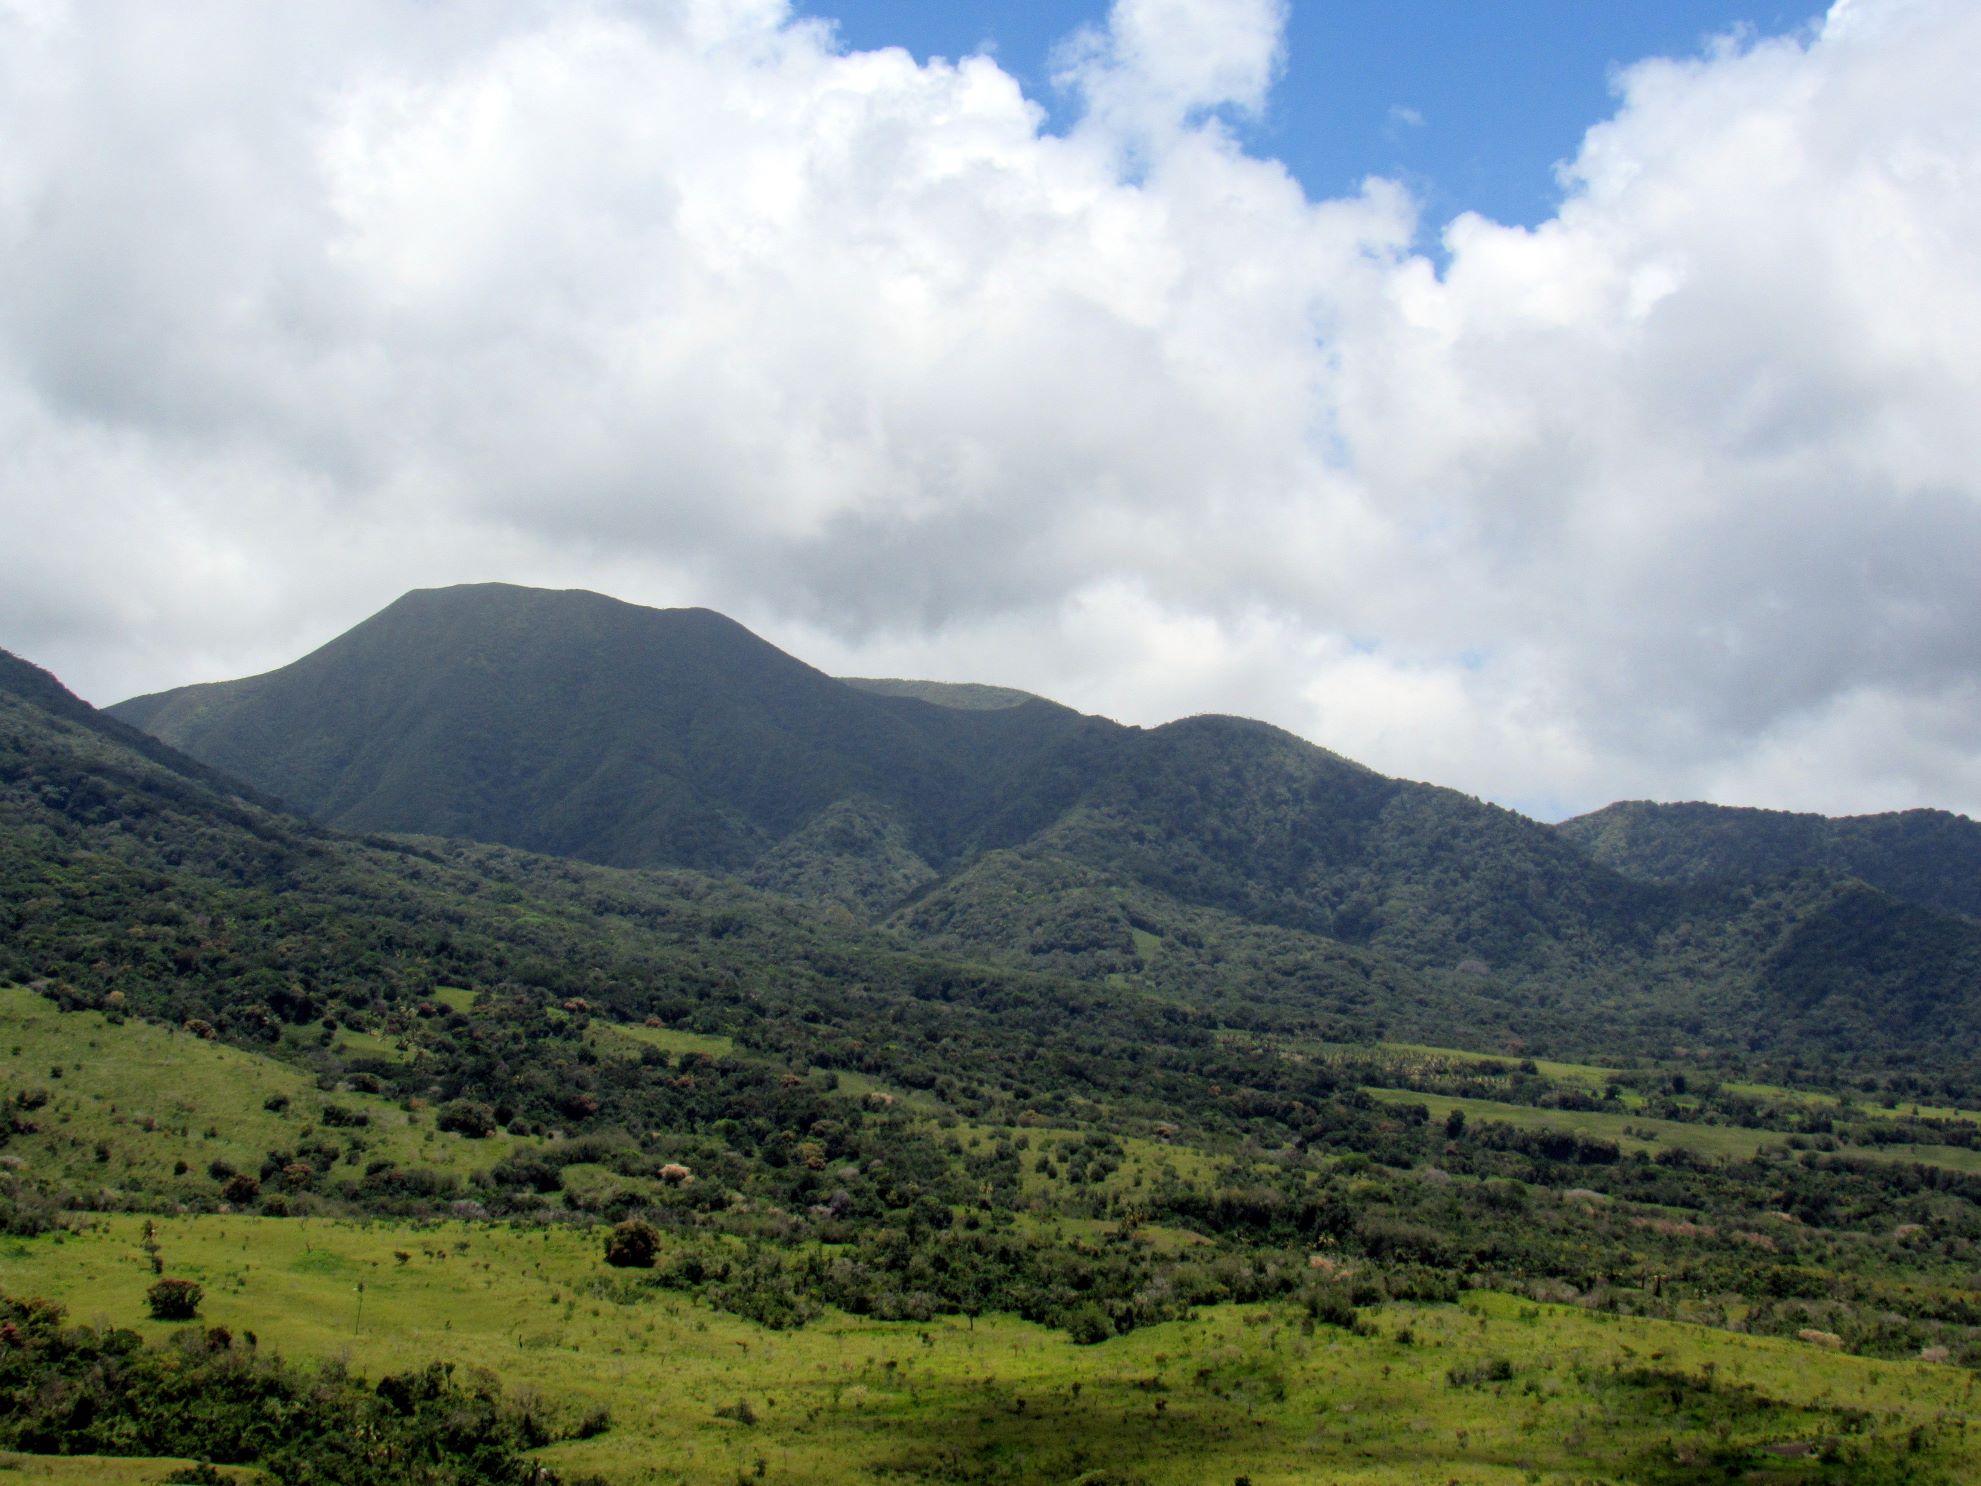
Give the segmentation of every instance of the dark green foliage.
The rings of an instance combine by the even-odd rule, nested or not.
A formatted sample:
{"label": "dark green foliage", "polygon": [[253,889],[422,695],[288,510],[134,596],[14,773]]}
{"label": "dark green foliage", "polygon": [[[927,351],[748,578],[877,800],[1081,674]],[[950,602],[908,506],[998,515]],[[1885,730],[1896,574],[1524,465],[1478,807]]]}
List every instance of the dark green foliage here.
{"label": "dark green foliage", "polygon": [[498,1127],[492,1107],[485,1103],[464,1099],[455,1099],[444,1104],[436,1115],[437,1128],[462,1134],[472,1139],[481,1139],[493,1134]]}
{"label": "dark green foliage", "polygon": [[196,1317],[203,1298],[203,1288],[195,1282],[176,1278],[163,1278],[151,1285],[146,1292],[147,1305],[152,1318],[160,1320],[188,1320]]}
{"label": "dark green foliage", "polygon": [[222,1196],[230,1204],[241,1206],[254,1202],[260,1196],[260,1183],[258,1179],[245,1173],[236,1173],[227,1178],[222,1187]]}
{"label": "dark green foliage", "polygon": [[628,1219],[613,1227],[606,1237],[605,1260],[609,1265],[625,1268],[653,1268],[659,1247],[660,1235],[652,1225],[640,1219]]}
{"label": "dark green foliage", "polygon": [[861,796],[904,812],[914,855],[941,859],[964,841],[1012,814],[1008,776],[1055,741],[1103,725],[1042,701],[977,712],[859,690],[826,677],[708,610],[651,611],[592,594],[482,585],[413,593],[306,659],[255,681],[194,687],[119,704],[117,715],[342,827],[468,836],[614,864],[741,869],[835,802]]}
{"label": "dark green foliage", "polygon": [[1895,898],[1928,909],[1981,918],[1981,826],[1963,816],[1927,809],[1836,819],[1813,815],[1696,803],[1665,804],[1631,800],[1564,822],[1557,829],[1597,860],[1630,876],[1657,883],[1720,881],[1758,883],[1798,871],[1829,870],[1855,877]]}

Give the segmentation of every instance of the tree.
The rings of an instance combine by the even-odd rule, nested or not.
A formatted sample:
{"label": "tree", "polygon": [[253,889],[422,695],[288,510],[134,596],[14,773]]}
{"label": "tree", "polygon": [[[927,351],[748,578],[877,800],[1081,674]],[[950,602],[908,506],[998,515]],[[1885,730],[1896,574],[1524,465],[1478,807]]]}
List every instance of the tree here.
{"label": "tree", "polygon": [[196,1317],[203,1297],[202,1287],[193,1281],[166,1277],[157,1281],[145,1292],[151,1317],[158,1320],[188,1320]]}
{"label": "tree", "polygon": [[222,1189],[222,1196],[228,1203],[239,1206],[254,1202],[260,1194],[260,1183],[256,1178],[245,1173],[236,1173],[228,1177]]}
{"label": "tree", "polygon": [[629,1219],[616,1225],[608,1235],[605,1256],[607,1263],[617,1267],[653,1268],[661,1236],[652,1225],[640,1219]]}

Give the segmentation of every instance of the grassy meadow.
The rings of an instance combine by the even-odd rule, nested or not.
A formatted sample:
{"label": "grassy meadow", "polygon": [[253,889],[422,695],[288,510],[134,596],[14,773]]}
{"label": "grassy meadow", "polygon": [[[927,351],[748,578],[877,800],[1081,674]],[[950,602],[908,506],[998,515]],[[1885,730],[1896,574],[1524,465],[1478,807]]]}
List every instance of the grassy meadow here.
{"label": "grassy meadow", "polygon": [[10,1090],[46,1099],[32,1111],[35,1131],[19,1134],[8,1150],[30,1178],[44,1173],[73,1189],[94,1190],[100,1207],[120,1207],[127,1197],[208,1196],[215,1186],[208,1168],[216,1160],[252,1173],[267,1151],[320,1137],[334,1140],[343,1151],[338,1168],[317,1173],[327,1189],[354,1177],[363,1161],[385,1159],[461,1176],[538,1142],[497,1132],[475,1142],[438,1129],[432,1113],[359,1091],[323,1092],[303,1065],[264,1057],[178,1029],[132,1020],[112,1021],[101,1011],[62,1012],[46,999],[21,987],[0,987],[0,1076]]}
{"label": "grassy meadow", "polygon": [[[952,1480],[1097,1481],[1296,1483],[1556,1482],[1741,1479],[1962,1481],[1981,1471],[1981,1398],[1963,1369],[1841,1356],[1816,1343],[1771,1340],[1477,1294],[1451,1305],[1392,1304],[1367,1310],[1360,1333],[1310,1322],[1293,1307],[1218,1307],[1090,1347],[1009,1318],[887,1324],[834,1315],[796,1332],[772,1332],[602,1265],[598,1233],[579,1229],[278,1219],[210,1215],[152,1220],[167,1274],[197,1280],[207,1292],[200,1319],[294,1356],[335,1358],[371,1376],[440,1358],[539,1393],[572,1425],[605,1409],[610,1427],[541,1452],[562,1471],[602,1473],[615,1482]],[[178,1325],[145,1319],[144,1291],[152,1279],[140,1216],[98,1218],[82,1233],[0,1241],[7,1288],[61,1300],[77,1319],[163,1336]]]}
{"label": "grassy meadow", "polygon": [[[1353,1325],[1318,1323],[1300,1304],[1216,1305],[1092,1345],[1004,1314],[890,1323],[830,1311],[801,1329],[776,1332],[602,1260],[604,1228],[581,1219],[518,1224],[309,1216],[305,1203],[288,1218],[229,1212],[70,1214],[71,1230],[0,1239],[0,1291],[59,1300],[75,1320],[165,1339],[188,1325],[148,1319],[144,1293],[155,1277],[145,1227],[165,1273],[203,1287],[200,1320],[293,1358],[337,1361],[371,1378],[442,1359],[538,1396],[570,1437],[538,1453],[568,1477],[597,1473],[619,1486],[661,1483],[941,1481],[1384,1485],[1722,1481],[1957,1482],[1981,1479],[1981,1400],[1970,1370],[1844,1355],[1826,1339],[1767,1338],[1474,1291],[1455,1304],[1389,1303],[1361,1307]],[[5,1153],[14,1176],[92,1192],[103,1209],[212,1192],[211,1160],[251,1169],[265,1150],[326,1130],[373,1157],[466,1174],[541,1141],[497,1135],[476,1142],[436,1129],[432,1110],[344,1089],[326,1093],[303,1064],[275,1061],[176,1029],[55,1008],[24,989],[0,990],[0,1067],[9,1090],[45,1093]],[[1687,1142],[1703,1153],[1743,1154],[1773,1133],[1378,1089],[1375,1097],[1509,1122],[1562,1121],[1625,1145]],[[1020,1129],[951,1123],[963,1149],[1021,1137],[1026,1199],[1049,1196],[1048,1158],[1066,1164],[1087,1133],[1038,1123]],[[1230,1154],[1124,1136],[1105,1188],[1128,1193],[1165,1172],[1201,1179]],[[159,1482],[175,1463],[0,1457],[0,1482]],[[721,1039],[655,1027],[598,1027],[602,1046],[724,1056]],[[576,1164],[563,1171],[566,1192],[593,1202],[627,1178]],[[1027,1218],[1037,1230],[1096,1240],[1106,1221]],[[1137,1239],[1162,1246],[1207,1242],[1195,1234],[1149,1226]],[[895,1097],[870,1079],[847,1074],[850,1094]],[[360,1169],[356,1160],[325,1175],[324,1193]]]}

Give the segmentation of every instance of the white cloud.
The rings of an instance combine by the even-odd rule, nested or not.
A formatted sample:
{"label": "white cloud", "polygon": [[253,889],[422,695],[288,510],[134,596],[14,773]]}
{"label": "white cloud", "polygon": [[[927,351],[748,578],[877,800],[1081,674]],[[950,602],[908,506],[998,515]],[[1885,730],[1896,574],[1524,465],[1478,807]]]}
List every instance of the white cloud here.
{"label": "white cloud", "polygon": [[1854,0],[1813,37],[1742,41],[1620,73],[1618,104],[1566,169],[1559,215],[1531,231],[1464,216],[1444,226],[1445,268],[1412,253],[1416,206],[1394,183],[1314,203],[1277,163],[1245,155],[1219,115],[1261,108],[1282,60],[1282,3],[1124,0],[1061,60],[1088,113],[1061,137],[990,58],[920,66],[904,52],[846,53],[775,0],[561,6],[0,4],[0,639],[98,698],[277,664],[417,585],[499,576],[721,608],[835,670],[916,670],[1018,684],[1142,723],[1214,707],[1270,718],[1373,765],[1543,809],[1693,793],[1833,810],[1931,802],[1980,812],[1981,434],[1980,116],[1967,99],[1981,54],[1981,12],[1952,0]]}
{"label": "white cloud", "polygon": [[1229,107],[1251,115],[1261,111],[1280,63],[1288,0],[1114,0],[1105,26],[1081,32],[1062,46],[1055,81],[1081,91],[1087,103],[1086,131],[1119,135],[1130,146],[1159,147],[1207,112]]}

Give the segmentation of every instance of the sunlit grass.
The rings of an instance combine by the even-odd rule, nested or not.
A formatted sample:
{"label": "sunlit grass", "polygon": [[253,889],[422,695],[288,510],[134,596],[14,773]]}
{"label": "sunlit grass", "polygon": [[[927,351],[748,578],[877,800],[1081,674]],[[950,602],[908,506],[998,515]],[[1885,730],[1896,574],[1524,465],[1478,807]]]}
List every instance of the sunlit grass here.
{"label": "sunlit grass", "polygon": [[[1960,1481],[1981,1470],[1981,1438],[1933,1421],[1975,1409],[1974,1378],[1953,1368],[1865,1360],[1799,1344],[1475,1294],[1460,1305],[1391,1305],[1369,1310],[1367,1336],[1307,1324],[1294,1306],[1217,1307],[1093,1347],[1009,1317],[888,1324],[831,1314],[799,1332],[773,1333],[602,1265],[596,1230],[308,1221],[212,1215],[155,1221],[167,1272],[206,1287],[202,1318],[293,1356],[338,1357],[371,1376],[439,1357],[541,1393],[568,1424],[603,1406],[613,1427],[544,1452],[560,1468],[601,1471],[617,1482],[697,1481],[772,1480],[1067,1480],[1102,1466],[1164,1486],[1250,1476],[1254,1482],[1580,1481],[1641,1478],[1639,1464],[1732,1446],[1821,1441],[1848,1424],[1854,1441],[1896,1444],[1915,1427],[1927,1430],[1915,1480]],[[146,1318],[143,1293],[151,1278],[137,1217],[109,1217],[83,1235],[0,1241],[7,1287],[64,1300],[79,1320],[132,1327],[156,1339],[174,1328]],[[1696,1420],[1655,1386],[1617,1381],[1633,1367],[1677,1378]]]}

